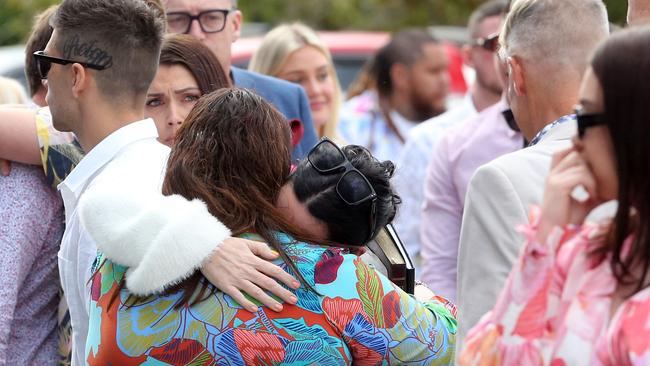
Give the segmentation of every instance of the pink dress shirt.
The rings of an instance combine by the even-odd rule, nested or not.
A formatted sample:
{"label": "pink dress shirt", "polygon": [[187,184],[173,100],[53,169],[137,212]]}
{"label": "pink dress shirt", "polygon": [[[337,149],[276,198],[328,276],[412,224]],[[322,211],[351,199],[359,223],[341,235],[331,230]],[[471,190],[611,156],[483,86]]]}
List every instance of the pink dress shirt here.
{"label": "pink dress shirt", "polygon": [[449,130],[442,138],[432,156],[428,169],[424,187],[424,202],[420,230],[420,237],[422,244],[422,272],[421,279],[436,293],[447,298],[452,302],[456,302],[456,286],[458,247],[465,195],[471,177],[480,166],[504,154],[523,148],[523,137],[508,127],[502,112],[508,108],[506,103],[501,101]]}

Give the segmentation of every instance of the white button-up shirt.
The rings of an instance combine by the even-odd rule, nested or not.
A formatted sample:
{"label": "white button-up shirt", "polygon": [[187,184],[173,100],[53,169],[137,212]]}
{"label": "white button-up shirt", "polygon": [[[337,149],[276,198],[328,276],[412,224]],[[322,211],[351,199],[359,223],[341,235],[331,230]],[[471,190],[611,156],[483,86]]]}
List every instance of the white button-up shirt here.
{"label": "white button-up shirt", "polygon": [[[467,93],[461,104],[445,113],[421,123],[410,130],[398,161],[393,183],[402,200],[402,204],[394,222],[395,227],[411,258],[415,261],[420,254],[421,244],[419,236],[422,204],[424,200],[424,183],[428,165],[435,147],[440,139],[451,127],[459,124],[466,119],[477,114],[476,109],[471,98],[471,94]],[[416,272],[419,277],[420,272],[418,267]]]}
{"label": "white button-up shirt", "polygon": [[77,211],[77,205],[84,192],[102,184],[121,185],[135,189],[154,190],[160,191],[165,166],[170,149],[157,141],[158,134],[153,120],[148,119],[129,124],[112,133],[91,150],[65,180],[58,186],[64,201],[66,217],[66,228],[58,255],[59,270],[62,284],[69,309],[73,331],[72,338],[72,365],[84,365],[85,347],[88,329],[88,309],[90,294],[91,267],[97,255],[97,248],[95,243],[83,227]]}

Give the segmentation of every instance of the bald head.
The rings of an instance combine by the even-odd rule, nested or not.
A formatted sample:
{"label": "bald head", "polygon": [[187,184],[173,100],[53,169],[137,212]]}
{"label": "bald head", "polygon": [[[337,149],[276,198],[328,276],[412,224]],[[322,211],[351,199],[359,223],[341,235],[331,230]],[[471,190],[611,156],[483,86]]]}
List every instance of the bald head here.
{"label": "bald head", "polygon": [[561,71],[569,69],[574,72],[583,73],[586,68],[591,52],[595,49],[596,45],[608,35],[609,31],[607,12],[602,0],[514,0],[504,25],[500,40],[504,56],[509,57],[515,55],[523,59],[543,67],[547,71]]}

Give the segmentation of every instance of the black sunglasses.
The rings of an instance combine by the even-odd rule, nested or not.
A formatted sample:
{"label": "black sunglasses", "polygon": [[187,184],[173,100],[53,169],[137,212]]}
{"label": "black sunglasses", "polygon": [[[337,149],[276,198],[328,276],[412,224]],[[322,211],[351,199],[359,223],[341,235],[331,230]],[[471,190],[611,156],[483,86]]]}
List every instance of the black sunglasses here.
{"label": "black sunglasses", "polygon": [[473,45],[476,46],[480,47],[487,51],[492,52],[494,52],[498,50],[499,44],[498,39],[499,41],[499,34],[496,34],[489,36],[486,38],[480,38],[476,39]]}
{"label": "black sunglasses", "polygon": [[185,12],[171,12],[167,13],[167,22],[169,33],[178,33],[185,34],[189,33],[193,21],[197,20],[201,29],[205,33],[214,33],[221,32],[225,27],[228,14],[237,9],[213,9],[209,10],[203,11],[195,15]]}
{"label": "black sunglasses", "polygon": [[47,79],[47,76],[51,68],[51,64],[54,63],[62,65],[65,65],[77,63],[86,68],[89,68],[97,70],[103,70],[109,67],[111,65],[100,65],[73,60],[65,59],[46,55],[43,51],[37,51],[33,53],[33,54],[39,74],[41,79]]}
{"label": "black sunglasses", "polygon": [[587,129],[593,127],[607,124],[603,113],[599,113],[585,114],[581,107],[576,107],[575,110],[578,132],[578,137],[583,138],[585,134]]}
{"label": "black sunglasses", "polygon": [[370,233],[366,242],[370,241],[375,235],[376,225],[376,206],[377,194],[368,179],[356,168],[352,164],[341,149],[332,141],[325,137],[307,154],[307,160],[314,169],[321,174],[328,174],[336,172],[343,172],[336,185],[336,191],[339,196],[347,205],[355,206],[371,201],[370,216]]}

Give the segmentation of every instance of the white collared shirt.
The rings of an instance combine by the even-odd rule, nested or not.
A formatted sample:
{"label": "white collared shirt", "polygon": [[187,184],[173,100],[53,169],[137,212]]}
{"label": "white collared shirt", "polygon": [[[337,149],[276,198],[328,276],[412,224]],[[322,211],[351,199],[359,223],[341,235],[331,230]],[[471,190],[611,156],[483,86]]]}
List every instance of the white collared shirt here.
{"label": "white collared shirt", "polygon": [[129,124],[112,133],[91,150],[65,180],[58,186],[64,201],[66,217],[66,228],[58,255],[60,277],[69,308],[73,332],[72,336],[73,344],[72,365],[84,365],[86,339],[88,331],[88,308],[90,296],[90,287],[91,267],[97,255],[97,246],[84,228],[78,216],[77,205],[85,191],[104,184],[125,186],[145,190],[160,190],[165,166],[170,149],[157,141],[158,134],[153,120],[147,119]]}
{"label": "white collared shirt", "polygon": [[[421,249],[420,232],[421,211],[424,200],[424,182],[431,157],[438,142],[450,128],[477,114],[471,95],[467,93],[460,105],[438,116],[421,123],[410,130],[407,136],[398,161],[393,182],[394,186],[402,200],[400,210],[395,218],[394,223],[400,237],[404,243],[411,258],[417,261]],[[416,272],[418,276],[422,273],[416,265]]]}

